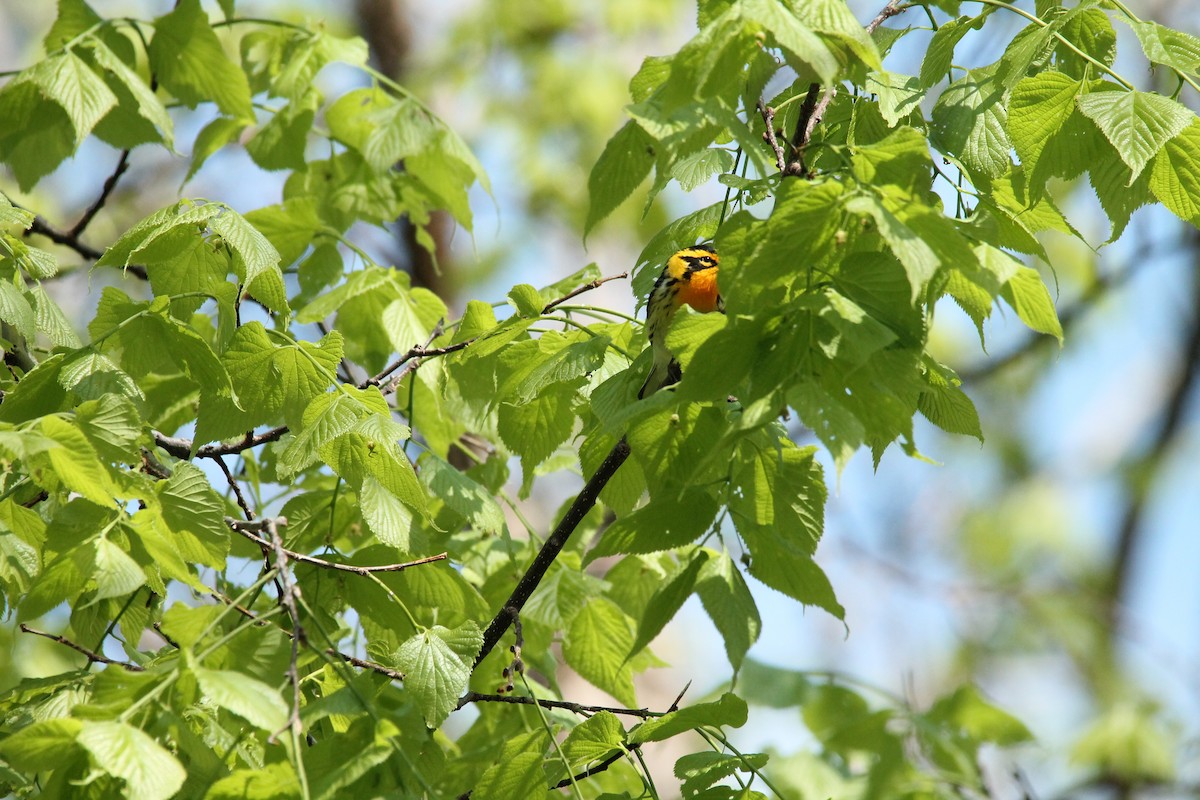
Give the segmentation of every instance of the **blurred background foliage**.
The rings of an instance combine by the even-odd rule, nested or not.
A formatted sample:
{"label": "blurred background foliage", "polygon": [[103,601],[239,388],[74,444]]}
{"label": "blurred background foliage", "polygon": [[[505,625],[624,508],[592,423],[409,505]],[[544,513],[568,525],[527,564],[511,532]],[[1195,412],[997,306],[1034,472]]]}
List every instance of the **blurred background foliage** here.
{"label": "blurred background foliage", "polygon": [[[917,432],[922,452],[939,463],[920,463],[892,451],[874,472],[865,453],[854,458],[836,483],[820,559],[847,610],[847,627],[756,587],[765,629],[750,657],[783,670],[839,673],[881,690],[897,704],[921,708],[967,681],[1029,726],[1037,741],[987,765],[999,797],[1200,796],[1200,450],[1196,385],[1200,356],[1200,237],[1161,209],[1143,209],[1117,242],[1095,251],[1065,237],[1047,239],[1067,341],[1061,352],[1001,315],[988,322],[985,354],[967,317],[951,304],[939,308],[934,333],[940,359],[958,368],[983,420],[986,446],[940,434],[927,424]],[[498,299],[513,282],[547,283],[595,260],[606,275],[628,270],[645,241],[667,221],[721,197],[716,182],[685,196],[673,186],[645,213],[637,193],[581,245],[589,169],[622,121],[628,81],[645,55],[673,51],[694,31],[694,4],[684,0],[355,0],[238,0],[239,16],[269,15],[365,37],[380,69],[413,90],[470,143],[491,176],[494,193],[474,195],[475,232],[456,231],[448,218],[435,221],[436,261],[420,250],[406,225],[352,232],[377,260],[404,268],[459,310],[468,298]],[[692,678],[703,693],[727,682],[717,637],[699,613],[685,613],[655,648],[674,668],[645,675],[639,699],[654,707]],[[232,147],[209,159],[184,192],[249,210],[278,200],[281,180]],[[182,168],[134,153],[131,170],[90,235],[101,242],[163,203],[183,180]],[[29,203],[53,219],[70,220],[80,213],[115,163],[116,151],[93,140],[38,188]],[[811,728],[794,710],[758,713],[734,741],[788,755],[806,797],[838,792],[804,752],[817,746]],[[55,12],[52,2],[0,4],[0,70],[28,64]],[[63,671],[71,654],[44,640],[23,636],[1,645],[0,689],[25,677]],[[1056,200],[1090,242],[1107,239],[1106,220],[1088,187],[1063,184]],[[1200,35],[1200,8],[1193,2],[1134,5],[1137,15]],[[60,301],[87,316],[107,275],[83,271],[59,284]],[[907,36],[888,58],[893,72],[916,72],[928,35]],[[167,12],[167,0],[107,0],[103,13],[151,16]],[[176,110],[179,146],[185,153],[208,118],[200,111]],[[989,62],[1006,41],[966,39],[958,54]],[[614,281],[591,301],[632,311],[627,284]],[[561,497],[542,492],[531,497],[529,513],[536,525],[550,517]],[[1141,65],[1117,63],[1145,89],[1174,92]],[[757,692],[786,691],[787,672],[763,672],[777,680]],[[854,14],[866,22],[879,8],[852,0]],[[925,16],[913,11],[888,24],[922,26]],[[329,82],[359,80],[330,69]],[[63,266],[80,263],[77,255],[62,251]],[[1180,99],[1196,110],[1198,98],[1185,92]],[[584,699],[582,683],[566,694]]]}

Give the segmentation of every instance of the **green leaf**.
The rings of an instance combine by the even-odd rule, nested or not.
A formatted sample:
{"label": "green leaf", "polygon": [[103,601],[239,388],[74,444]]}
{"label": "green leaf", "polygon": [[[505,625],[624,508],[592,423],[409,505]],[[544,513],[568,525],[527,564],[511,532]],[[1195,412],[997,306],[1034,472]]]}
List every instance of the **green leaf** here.
{"label": "green leaf", "polygon": [[95,542],[93,578],[97,586],[95,598],[99,600],[112,597],[124,597],[142,586],[146,583],[146,577],[138,563],[116,544],[103,536]]}
{"label": "green leaf", "polygon": [[973,403],[960,387],[961,380],[948,368],[929,359],[926,363],[928,368],[925,375],[929,388],[921,394],[918,403],[918,409],[926,418],[947,432],[973,436],[983,442],[983,437],[977,412]]}
{"label": "green leaf", "polygon": [[236,770],[211,783],[204,796],[206,800],[276,800],[280,798],[295,797],[301,795],[301,789],[295,768],[288,762],[277,762],[259,766]]}
{"label": "green leaf", "polygon": [[1009,746],[1032,741],[1033,736],[1026,726],[1017,719],[986,700],[975,686],[963,685],[949,695],[939,698],[928,711],[929,718],[943,724],[950,724],[978,742],[989,742],[1004,746]]}
{"label": "green leaf", "polygon": [[1021,267],[1003,286],[1001,294],[1026,325],[1035,331],[1055,336],[1061,344],[1063,340],[1063,331],[1048,289],[1036,270],[1028,267]]}
{"label": "green leaf", "polygon": [[161,515],[181,555],[186,561],[219,570],[225,568],[225,560],[230,548],[230,532],[224,521],[225,505],[200,469],[189,463],[183,462],[174,465],[172,475],[167,480],[156,483],[155,488],[161,508]]}
{"label": "green leaf", "polygon": [[597,598],[584,606],[575,616],[565,637],[562,649],[564,661],[588,682],[611,695],[624,705],[630,707],[636,706],[636,698],[632,681],[632,670],[626,659],[632,648],[633,636],[629,618],[611,601],[604,598]]}
{"label": "green leaf", "polygon": [[927,48],[919,74],[919,82],[922,87],[930,88],[949,74],[956,46],[969,31],[979,26],[979,19],[961,16],[956,19],[943,23],[934,33]]}
{"label": "green leaf", "polygon": [[477,800],[542,800],[550,795],[546,787],[542,752],[521,752],[509,755],[506,748],[505,755],[483,773],[471,796]]}
{"label": "green leaf", "polygon": [[530,284],[517,284],[508,294],[508,300],[519,316],[526,318],[535,318],[540,316],[545,303],[537,289]]}
{"label": "green leaf", "polygon": [[12,326],[19,333],[28,340],[33,340],[37,334],[37,329],[35,311],[26,296],[7,280],[0,279],[0,320]]}
{"label": "green leaf", "polygon": [[248,82],[244,72],[227,57],[198,0],[180,0],[171,12],[154,21],[155,33],[149,47],[150,64],[159,83],[186,105],[193,108],[201,102],[214,101],[220,110],[229,116],[249,121],[254,119]]}
{"label": "green leaf", "polygon": [[768,759],[766,754],[740,754],[735,755],[715,752],[701,752],[687,755],[678,759],[674,767],[674,775],[683,780],[682,789],[685,796],[699,796],[700,790],[707,788],[738,771],[749,772],[760,770],[767,765]]}
{"label": "green leaf", "polygon": [[883,71],[869,73],[867,80],[867,90],[878,95],[880,111],[889,127],[894,127],[900,122],[908,118],[919,107],[925,96],[925,89],[916,77]]}
{"label": "green leaf", "polygon": [[1006,131],[1007,121],[1007,105],[1004,101],[1004,88],[996,79],[994,73],[987,70],[972,70],[964,77],[951,83],[939,97],[931,113],[931,140],[937,148],[959,159],[970,172],[976,184],[983,184],[1009,170],[1011,165],[1010,153],[1011,147]]}
{"label": "green leaf", "polygon": [[725,693],[715,702],[699,704],[675,711],[654,719],[648,720],[629,731],[628,740],[631,745],[657,741],[663,741],[688,731],[703,727],[720,728],[727,726],[738,728],[744,725],[748,718],[748,709],[744,700],[731,693]]}
{"label": "green leaf", "polygon": [[396,653],[396,664],[405,674],[405,689],[415,695],[427,726],[432,729],[438,728],[455,708],[459,699],[467,689],[473,662],[482,644],[482,634],[473,621],[459,628],[449,629],[439,625],[418,634],[404,643]]}
{"label": "green leaf", "polygon": [[579,769],[610,756],[614,751],[622,749],[624,745],[625,731],[617,717],[610,712],[600,711],[573,728],[561,745],[561,750],[572,768]]}
{"label": "green leaf", "polygon": [[79,719],[63,717],[37,721],[15,731],[0,741],[0,755],[11,764],[19,764],[22,771],[43,772],[58,769],[68,762],[74,750],[77,737],[86,724]]}
{"label": "green leaf", "polygon": [[55,102],[65,110],[74,127],[76,142],[82,142],[97,124],[117,103],[117,98],[101,78],[79,57],[73,51],[67,50],[40,63],[28,73],[29,78],[40,87],[45,97]]}
{"label": "green leaf", "polygon": [[161,134],[167,148],[173,148],[173,122],[166,109],[155,93],[140,76],[98,37],[89,37],[85,43],[92,49],[98,66],[106,70],[127,89],[137,105],[136,113],[156,128]]}
{"label": "green leaf", "polygon": [[44,98],[32,80],[15,79],[0,89],[0,159],[9,165],[22,191],[30,191],[42,177],[55,170],[61,162],[73,154],[78,144],[75,137],[75,126],[65,110],[60,105]]}
{"label": "green leaf", "polygon": [[280,732],[286,725],[288,718],[288,707],[276,689],[241,672],[209,669],[194,665],[191,671],[195,676],[201,692],[208,700],[246,720],[260,729],[272,733]]}
{"label": "green leaf", "polygon": [[714,148],[705,148],[675,161],[671,168],[671,176],[677,180],[683,190],[689,192],[706,182],[715,174],[732,170],[734,163],[734,158],[727,150]]}
{"label": "green leaf", "polygon": [[523,469],[529,472],[550,457],[561,444],[568,440],[574,430],[576,419],[574,408],[575,389],[569,386],[562,388],[557,386],[547,389],[534,401],[500,404],[497,411],[497,430],[504,445],[522,458]]}
{"label": "green leaf", "polygon": [[[1076,108],[1076,99],[1083,90],[1083,83],[1057,72],[1047,71],[1023,79],[1014,87],[1009,105],[1008,132],[1028,177],[1037,177],[1040,158],[1049,141],[1061,132]],[[1041,185],[1036,180],[1033,185]]]}
{"label": "green leaf", "polygon": [[82,343],[66,315],[60,307],[49,295],[41,285],[36,285],[30,291],[34,306],[35,320],[38,330],[46,334],[54,346],[74,349],[81,347]]}
{"label": "green leaf", "polygon": [[363,477],[359,495],[359,500],[362,514],[370,529],[379,541],[404,553],[412,552],[411,535],[414,519],[412,511],[395,497],[382,483],[370,474]]}
{"label": "green leaf", "polygon": [[122,722],[108,721],[87,721],[77,735],[77,742],[89,752],[97,768],[125,781],[125,796],[134,800],[164,800],[174,795],[182,786],[188,774],[175,756],[143,731]]}
{"label": "green leaf", "polygon": [[305,166],[305,152],[308,135],[315,117],[315,110],[295,104],[289,104],[275,113],[267,123],[246,144],[246,151],[258,165],[267,170],[302,170]]}
{"label": "green leaf", "polygon": [[209,157],[226,145],[236,140],[247,125],[243,119],[219,116],[207,124],[197,135],[192,148],[192,160],[183,182],[185,185],[197,173]]}
{"label": "green leaf", "polygon": [[420,477],[428,488],[430,494],[439,499],[455,512],[466,519],[479,532],[485,534],[498,534],[503,530],[505,522],[502,509],[489,491],[469,476],[431,453],[425,453],[420,458]]}
{"label": "green leaf", "polygon": [[55,475],[69,489],[102,506],[112,505],[116,490],[109,475],[100,463],[95,451],[82,432],[66,420],[53,416],[45,416],[39,422],[39,431],[59,445],[47,451],[46,456]]}
{"label": "green leaf", "polygon": [[1132,172],[1132,178],[1136,179],[1146,165],[1166,144],[1186,127],[1196,121],[1196,116],[1178,102],[1154,93],[1135,91],[1122,92],[1110,91],[1098,91],[1079,96],[1077,101],[1080,111],[1095,122]]}
{"label": "green leaf", "polygon": [[696,589],[705,610],[724,640],[726,652],[731,665],[736,670],[740,670],[748,649],[757,641],[762,629],[762,621],[752,594],[735,563],[728,554],[709,551],[710,557],[697,578]]}
{"label": "green leaf", "polygon": [[719,507],[709,491],[702,488],[690,488],[682,494],[667,492],[654,495],[646,505],[631,514],[620,516],[617,521],[607,528],[588,557],[593,558],[621,553],[650,553],[687,545],[699,538],[713,522]]}
{"label": "green leaf", "polygon": [[703,550],[696,550],[686,564],[669,577],[655,592],[647,604],[637,628],[637,636],[627,657],[631,658],[639,653],[653,641],[691,595],[695,587],[698,575],[709,559],[708,553]]}
{"label": "green leaf", "polygon": [[627,199],[648,174],[655,159],[655,141],[637,122],[630,120],[610,139],[589,175],[588,184],[590,202],[584,229],[585,237],[595,226]]}
{"label": "green leaf", "polygon": [[239,274],[244,272],[244,284],[249,292],[270,309],[287,312],[288,307],[280,264],[280,256],[270,241],[234,210],[226,207],[221,214],[211,219],[210,226],[232,249],[236,256],[235,266],[242,265],[243,269],[238,270]]}
{"label": "green leaf", "polygon": [[1177,137],[1169,141],[1155,158],[1150,183],[1150,190],[1169,210],[1181,219],[1200,226],[1200,155],[1200,120],[1194,120]]}
{"label": "green leaf", "polygon": [[1188,33],[1171,29],[1154,21],[1144,21],[1132,22],[1121,16],[1122,20],[1128,23],[1138,38],[1146,57],[1153,63],[1164,65],[1184,73],[1193,74],[1200,73],[1200,38]]}
{"label": "green leaf", "polygon": [[917,207],[906,209],[897,207],[891,208],[874,194],[860,194],[849,199],[845,204],[846,210],[852,213],[871,217],[875,222],[883,239],[904,268],[909,280],[911,291],[911,300],[915,303],[937,271],[941,261],[931,246],[909,223],[920,218],[921,209]]}
{"label": "green leaf", "polygon": [[[742,0],[739,10],[748,18],[760,24],[783,51],[792,67],[803,74],[805,65],[814,72],[821,83],[828,84],[835,80],[841,68],[837,58],[815,32],[802,22],[792,10],[774,0]],[[869,43],[862,46],[868,50],[874,50]]]}

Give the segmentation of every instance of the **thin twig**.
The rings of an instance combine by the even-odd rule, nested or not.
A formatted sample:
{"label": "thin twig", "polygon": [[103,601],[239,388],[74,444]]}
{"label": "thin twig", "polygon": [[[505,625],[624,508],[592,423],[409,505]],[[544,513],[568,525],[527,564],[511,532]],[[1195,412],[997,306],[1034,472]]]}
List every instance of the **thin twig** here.
{"label": "thin twig", "polygon": [[765,128],[764,137],[774,152],[776,157],[777,167],[781,173],[786,169],[786,158],[782,146],[778,143],[774,126],[775,109],[767,105],[760,99],[757,104],[757,108],[763,120]]}
{"label": "thin twig", "polygon": [[268,741],[273,742],[279,734],[286,730],[291,730],[297,736],[301,731],[300,708],[300,678],[298,670],[299,647],[307,644],[305,633],[300,623],[296,600],[299,590],[292,581],[288,563],[289,551],[283,545],[283,541],[278,529],[282,518],[268,518],[264,520],[265,528],[270,537],[269,545],[275,556],[275,565],[280,583],[278,600],[289,616],[292,628],[290,663],[287,672],[293,695],[291,712],[283,728],[271,734]]}
{"label": "thin twig", "polygon": [[604,284],[614,280],[625,279],[629,276],[628,272],[623,272],[619,274],[594,280],[584,284],[571,291],[565,295],[547,304],[542,310],[541,314],[546,314],[559,305],[579,295],[595,289]]}
{"label": "thin twig", "polygon": [[22,632],[46,638],[70,648],[80,653],[86,657],[89,663],[101,663],[119,666],[131,672],[138,672],[145,671],[144,667],[133,663],[111,659],[99,653],[93,651],[62,636],[35,629],[22,622],[19,627]]}
{"label": "thin twig", "polygon": [[87,227],[95,216],[104,206],[121,177],[128,170],[129,148],[121,152],[117,165],[112,174],[108,177],[103,185],[101,193],[89,208],[85,212],[73,228],[67,233],[68,237],[77,240]]}
{"label": "thin twig", "polygon": [[237,503],[245,515],[248,521],[253,521],[256,517],[255,513],[250,507],[237,482],[221,456],[214,456],[210,459],[215,462],[225,477],[229,486],[234,493]]}
{"label": "thin twig", "polygon": [[470,703],[487,702],[526,705],[539,705],[544,708],[561,709],[583,715],[605,712],[621,715],[633,716],[644,719],[662,716],[665,712],[656,712],[645,709],[585,705],[568,701],[544,699],[520,695],[498,694],[484,694],[472,691],[463,696],[456,707],[461,708]]}
{"label": "thin twig", "polygon": [[512,622],[512,614],[520,612],[576,528],[595,503],[599,494],[630,454],[630,448],[626,438],[622,437],[606,457],[592,477],[581,490],[557,527],[547,539],[533,561],[484,633],[482,647],[473,666],[478,666],[497,644]]}
{"label": "thin twig", "polygon": [[[360,566],[328,561],[284,548],[282,552],[292,560],[334,570],[352,573],[361,576],[377,573],[401,571],[413,567],[445,560],[449,557],[446,552],[407,562],[372,566]],[[226,523],[231,529],[256,544],[265,551],[274,548],[272,543],[256,535],[251,531],[260,530],[270,531],[270,523],[275,522],[281,524],[287,521],[282,518],[275,519],[269,518],[249,523],[226,517]]]}

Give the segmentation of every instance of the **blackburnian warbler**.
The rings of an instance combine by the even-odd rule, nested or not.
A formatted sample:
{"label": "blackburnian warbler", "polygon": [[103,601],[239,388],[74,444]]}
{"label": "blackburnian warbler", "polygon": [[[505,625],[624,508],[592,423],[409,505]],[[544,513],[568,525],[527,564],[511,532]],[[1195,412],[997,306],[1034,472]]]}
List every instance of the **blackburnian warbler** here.
{"label": "blackburnian warbler", "polygon": [[647,306],[647,328],[653,356],[651,369],[637,397],[644,398],[664,387],[678,382],[681,378],[680,367],[668,349],[665,340],[672,320],[679,307],[686,304],[701,312],[724,311],[724,302],[718,288],[717,279],[719,258],[711,246],[702,244],[682,249],[670,257],[652,289]]}

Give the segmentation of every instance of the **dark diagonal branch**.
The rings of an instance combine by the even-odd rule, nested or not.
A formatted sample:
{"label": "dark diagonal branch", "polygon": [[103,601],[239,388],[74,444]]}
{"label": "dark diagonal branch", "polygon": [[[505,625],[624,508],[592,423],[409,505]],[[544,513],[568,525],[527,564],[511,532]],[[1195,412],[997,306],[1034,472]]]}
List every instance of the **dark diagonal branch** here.
{"label": "dark diagonal branch", "polygon": [[569,292],[565,295],[547,304],[542,310],[541,314],[546,314],[558,306],[577,296],[596,289],[602,285],[611,281],[628,278],[628,272],[623,272],[619,274],[594,280],[584,284]]}
{"label": "dark diagonal branch", "polygon": [[90,207],[86,210],[74,227],[66,235],[77,241],[99,211],[103,208],[121,177],[127,170],[129,165],[128,161],[130,153],[130,149],[125,149],[121,153],[117,164],[112,174],[106,179],[100,194]]}
{"label": "dark diagonal branch", "polygon": [[[273,442],[283,437],[289,430],[287,426],[280,426],[257,435],[249,431],[242,440],[230,444],[215,443],[202,446],[196,452],[197,457],[210,458],[239,453],[262,444]],[[182,460],[189,460],[194,442],[188,439],[168,436],[155,431],[154,436],[156,444],[171,455]]]}
{"label": "dark diagonal branch", "polygon": [[595,503],[599,494],[630,454],[630,449],[627,440],[623,437],[610,452],[577,496],[559,524],[547,539],[529,567],[519,581],[508,599],[493,619],[484,633],[482,647],[475,661],[475,667],[490,653],[510,626],[514,615],[520,612],[576,528]]}
{"label": "dark diagonal branch", "polygon": [[87,658],[89,663],[101,663],[119,666],[128,671],[135,672],[144,671],[144,667],[134,663],[115,660],[93,651],[60,635],[50,633],[32,628],[22,622],[19,627],[22,632],[46,638],[79,652]]}

